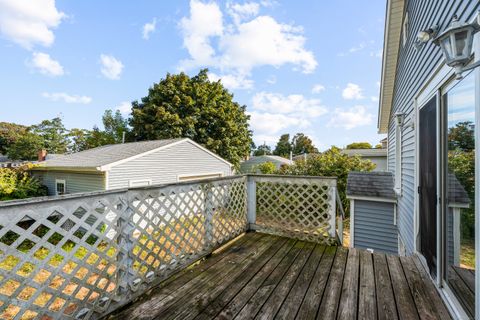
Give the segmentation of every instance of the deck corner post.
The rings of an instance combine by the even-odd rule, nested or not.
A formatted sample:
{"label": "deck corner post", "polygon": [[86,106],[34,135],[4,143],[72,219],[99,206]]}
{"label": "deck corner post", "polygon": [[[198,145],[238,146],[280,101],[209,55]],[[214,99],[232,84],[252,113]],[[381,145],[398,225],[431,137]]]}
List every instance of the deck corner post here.
{"label": "deck corner post", "polygon": [[254,227],[256,223],[256,182],[253,176],[247,176],[247,216],[248,230],[254,230]]}
{"label": "deck corner post", "polygon": [[213,232],[213,219],[215,207],[214,203],[213,190],[213,186],[210,182],[204,185],[205,202],[205,226],[206,248],[208,252],[214,246],[213,241],[214,237]]}

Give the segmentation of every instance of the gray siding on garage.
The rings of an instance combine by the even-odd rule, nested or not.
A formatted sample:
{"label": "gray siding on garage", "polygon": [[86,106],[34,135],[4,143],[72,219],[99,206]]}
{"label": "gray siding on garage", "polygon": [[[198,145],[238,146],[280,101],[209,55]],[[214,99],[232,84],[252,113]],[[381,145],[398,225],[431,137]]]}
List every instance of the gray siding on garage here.
{"label": "gray siding on garage", "polygon": [[198,147],[186,140],[185,141],[126,162],[113,167],[108,173],[109,189],[129,187],[129,180],[140,180],[151,179],[153,184],[157,184],[172,183],[177,181],[179,175],[187,175],[189,176],[202,175],[210,173],[220,173],[225,176],[232,174],[230,165]]}
{"label": "gray siding on garage", "polygon": [[398,254],[398,240],[397,229],[394,223],[394,203],[379,202],[360,200],[354,200],[354,222],[353,226],[354,230],[353,241],[354,247],[358,248],[367,249],[389,253]]}
{"label": "gray siding on garage", "polygon": [[[441,63],[442,59],[440,48],[429,42],[420,50],[416,50],[413,45],[417,33],[421,30],[427,29],[433,25],[438,24],[441,30],[445,29],[451,21],[453,16],[457,15],[461,20],[470,20],[479,8],[479,2],[474,0],[412,0],[406,2],[406,9],[408,13],[408,39],[406,45],[400,45],[394,92],[389,130],[388,145],[388,167],[393,173],[395,169],[395,123],[392,119],[396,112],[402,112],[406,114],[406,119],[410,119],[414,110],[413,102],[415,97],[433,74],[434,70]],[[398,200],[398,226],[399,232],[407,252],[411,254],[414,250],[414,201],[415,189],[414,185],[415,167],[415,140],[414,131],[410,129],[404,129],[402,135],[402,196]]]}
{"label": "gray siding on garage", "polygon": [[55,180],[57,179],[66,180],[66,185],[67,193],[72,193],[87,192],[101,190],[105,190],[105,184],[104,177],[103,173],[96,174],[86,173],[76,173],[57,171],[48,171],[44,172],[38,171],[34,171],[33,175],[39,179],[41,183],[48,188],[48,195],[55,195]]}

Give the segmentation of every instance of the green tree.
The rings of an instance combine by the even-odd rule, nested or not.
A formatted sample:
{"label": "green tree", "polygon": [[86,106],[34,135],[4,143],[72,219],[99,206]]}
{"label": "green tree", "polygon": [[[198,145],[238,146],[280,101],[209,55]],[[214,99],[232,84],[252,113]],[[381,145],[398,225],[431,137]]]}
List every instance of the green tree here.
{"label": "green tree", "polygon": [[27,132],[19,137],[14,144],[9,147],[7,154],[10,159],[15,160],[36,160],[37,158],[38,151],[44,147],[45,143],[42,137],[38,135],[31,132]]}
{"label": "green tree", "polygon": [[70,138],[70,142],[68,147],[68,151],[71,152],[79,152],[88,149],[88,138],[91,132],[85,129],[74,128],[69,131],[68,136]]}
{"label": "green tree", "polygon": [[[57,117],[50,120],[43,120],[40,124],[34,125],[30,128],[31,132],[41,137],[43,141],[44,145],[43,147],[50,153],[62,154],[67,152],[69,142],[68,137],[68,132],[64,126],[62,122],[61,118]],[[39,150],[35,150],[36,153]]]}
{"label": "green tree", "polygon": [[346,197],[346,188],[348,173],[351,171],[372,171],[376,166],[369,160],[364,160],[357,156],[349,156],[342,153],[340,148],[333,147],[328,150],[319,154],[313,155],[307,158],[306,161],[296,161],[293,165],[282,167],[279,172],[281,174],[296,175],[319,176],[331,176],[337,178],[337,187],[344,209],[348,215],[349,203]]}
{"label": "green tree", "polygon": [[176,74],[167,74],[166,78],[161,80],[150,88],[147,96],[138,101],[132,103],[132,117],[129,122],[132,129],[132,135],[134,140],[145,140],[187,137],[199,143],[237,166],[242,158],[249,154],[252,134],[248,126],[249,117],[245,111],[246,107],[240,105],[233,100],[233,95],[224,87],[220,81],[210,82],[207,75],[208,69],[203,69],[195,77],[190,77],[184,73]]}
{"label": "green tree", "polygon": [[382,149],[383,147],[383,145],[382,144],[379,144],[375,145],[375,148],[378,149]]}
{"label": "green tree", "polygon": [[260,145],[254,150],[253,155],[255,156],[270,155],[272,154],[270,146],[269,146],[264,143],[265,144]]}
{"label": "green tree", "polygon": [[274,155],[276,155],[288,158],[290,155],[291,150],[292,152],[292,145],[290,141],[290,135],[288,134],[282,134],[279,139],[275,148],[273,152]]}
{"label": "green tree", "polygon": [[6,154],[9,147],[15,143],[21,136],[27,132],[28,127],[21,125],[13,123],[4,122],[0,122],[0,154]]}
{"label": "green tree", "polygon": [[[355,142],[346,146],[346,149],[371,149],[372,147],[372,145],[370,143],[366,142]],[[381,145],[380,146],[381,148]]]}
{"label": "green tree", "polygon": [[106,110],[102,118],[102,120],[105,130],[107,136],[111,137],[112,143],[121,143],[123,138],[123,134],[127,135],[129,131],[128,126],[128,120],[124,118],[118,109],[114,114],[112,110]]}
{"label": "green tree", "polygon": [[313,153],[318,153],[318,149],[313,145],[313,142],[309,137],[302,133],[297,133],[292,139],[291,146],[292,144],[292,150],[295,155],[306,153],[310,154]]}
{"label": "green tree", "polygon": [[455,127],[449,128],[448,137],[449,149],[459,149],[465,151],[475,150],[474,124],[469,121],[465,122],[461,122],[457,123]]}

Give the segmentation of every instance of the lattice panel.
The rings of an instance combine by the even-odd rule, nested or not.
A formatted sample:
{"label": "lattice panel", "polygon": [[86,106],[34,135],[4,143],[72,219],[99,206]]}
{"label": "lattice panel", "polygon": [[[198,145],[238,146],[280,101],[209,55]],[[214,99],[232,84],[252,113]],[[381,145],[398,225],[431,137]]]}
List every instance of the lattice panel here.
{"label": "lattice panel", "polygon": [[266,177],[256,183],[256,222],[257,230],[269,233],[276,234],[309,241],[327,244],[331,244],[335,242],[335,199],[333,198],[335,195],[332,183],[328,181],[309,179],[299,179],[291,178],[285,179],[271,178],[270,182]]}
{"label": "lattice panel", "polygon": [[64,199],[0,207],[0,319],[94,319],[134,299],[176,270],[186,267],[197,259],[246,230],[246,177],[237,177],[207,182],[193,182],[157,187],[141,188],[115,193],[107,192],[86,196],[75,196]]}

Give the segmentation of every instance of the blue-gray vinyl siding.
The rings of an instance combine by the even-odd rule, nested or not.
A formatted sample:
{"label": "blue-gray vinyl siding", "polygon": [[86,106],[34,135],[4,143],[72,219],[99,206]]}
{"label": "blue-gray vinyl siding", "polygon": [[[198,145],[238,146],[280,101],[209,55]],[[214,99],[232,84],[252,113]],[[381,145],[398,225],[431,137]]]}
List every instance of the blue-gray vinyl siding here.
{"label": "blue-gray vinyl siding", "polygon": [[360,200],[355,200],[354,205],[354,218],[353,225],[354,229],[353,242],[355,248],[370,249],[387,253],[398,254],[398,240],[397,229],[394,223],[394,203],[379,202]]}
{"label": "blue-gray vinyl siding", "polygon": [[108,188],[111,189],[129,187],[129,181],[150,179],[152,184],[158,184],[173,183],[178,181],[179,176],[194,176],[210,174],[219,174],[226,176],[232,174],[230,166],[227,162],[223,161],[188,141],[187,141],[150,153],[115,166],[108,171]]}
{"label": "blue-gray vinyl siding", "polygon": [[77,173],[57,171],[48,171],[44,172],[36,171],[32,174],[39,179],[41,183],[48,188],[48,195],[55,195],[55,190],[56,186],[55,183],[56,179],[65,180],[66,184],[66,193],[75,193],[105,190],[105,181],[103,173],[94,174],[92,173]]}
{"label": "blue-gray vinyl siding", "polygon": [[[406,0],[405,9],[408,13],[407,42],[404,46],[400,44],[391,114],[388,137],[388,167],[390,171],[395,172],[395,121],[392,121],[395,113],[400,112],[404,113],[406,119],[411,119],[414,112],[414,98],[421,90],[432,76],[435,70],[440,64],[443,58],[440,49],[431,42],[427,43],[421,50],[416,50],[413,45],[417,33],[436,24],[443,30],[449,25],[454,15],[458,16],[460,20],[470,21],[480,7],[479,2],[474,0]],[[414,184],[415,170],[415,141],[414,130],[407,128],[402,131],[402,195],[398,200],[398,225],[399,233],[407,254],[414,252],[414,207],[415,188]]]}

